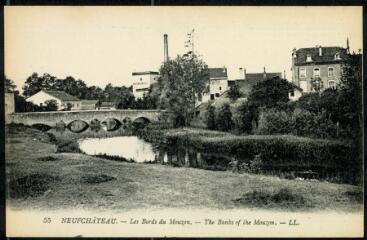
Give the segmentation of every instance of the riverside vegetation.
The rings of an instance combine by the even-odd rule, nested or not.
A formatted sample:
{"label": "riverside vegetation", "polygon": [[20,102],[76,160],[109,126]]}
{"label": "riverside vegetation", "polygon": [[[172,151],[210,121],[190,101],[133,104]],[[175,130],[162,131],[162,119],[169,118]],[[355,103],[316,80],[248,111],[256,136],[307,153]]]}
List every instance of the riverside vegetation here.
{"label": "riverside vegetation", "polygon": [[[360,186],[319,181],[307,181],[284,179],[278,177],[253,174],[246,172],[240,174],[229,171],[209,171],[191,168],[173,168],[167,165],[151,164],[140,164],[109,160],[76,152],[75,148],[58,150],[59,141],[47,133],[28,127],[19,125],[15,126],[7,125],[6,130],[6,169],[8,190],[7,195],[11,207],[20,208],[29,207],[33,209],[58,208],[72,208],[124,210],[138,208],[209,208],[220,209],[243,208],[256,208],[282,210],[312,211],[325,210],[358,211],[362,209],[363,192]],[[229,149],[241,143],[236,136],[231,136],[227,133],[184,128],[175,130],[161,129],[160,133],[152,134],[157,136],[163,132],[168,138],[164,141],[172,141],[179,136],[185,136],[182,141],[199,141],[194,138],[201,138],[202,146],[212,141],[219,145],[224,141],[230,141]],[[217,141],[213,136],[219,137]],[[63,150],[73,151],[67,153]]]}

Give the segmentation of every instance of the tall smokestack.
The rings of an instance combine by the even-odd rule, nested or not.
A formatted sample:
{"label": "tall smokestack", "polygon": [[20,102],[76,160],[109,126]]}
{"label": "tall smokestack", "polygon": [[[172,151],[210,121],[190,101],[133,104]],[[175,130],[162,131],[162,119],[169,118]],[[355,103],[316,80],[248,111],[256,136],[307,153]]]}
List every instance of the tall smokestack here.
{"label": "tall smokestack", "polygon": [[164,34],[164,62],[167,62],[169,58],[168,55],[168,35],[166,34]]}

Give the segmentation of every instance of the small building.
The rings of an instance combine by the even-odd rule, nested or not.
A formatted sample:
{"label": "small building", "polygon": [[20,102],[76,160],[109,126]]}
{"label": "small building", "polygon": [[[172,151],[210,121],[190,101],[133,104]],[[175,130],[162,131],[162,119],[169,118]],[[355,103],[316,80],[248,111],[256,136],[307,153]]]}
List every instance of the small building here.
{"label": "small building", "polygon": [[101,102],[98,109],[101,110],[116,110],[116,107],[114,102]]}
{"label": "small building", "polygon": [[291,84],[293,88],[291,90],[290,88],[289,95],[289,100],[292,101],[296,101],[302,96],[303,92],[303,90],[299,87],[292,83]]}
{"label": "small building", "polygon": [[133,91],[133,94],[136,99],[139,98],[143,98],[144,94],[148,94],[150,87],[153,83],[157,82],[159,76],[159,72],[151,71],[146,71],[144,72],[134,72],[132,73],[133,83],[132,87]]}
{"label": "small building", "polygon": [[81,104],[80,100],[76,97],[69,94],[63,91],[51,90],[40,90],[40,91],[26,99],[27,102],[31,102],[34,104],[41,106],[45,106],[47,101],[50,100],[54,100],[57,102],[58,110],[76,110],[80,109],[81,105]]}
{"label": "small building", "polygon": [[[211,100],[213,100],[218,97],[226,91],[228,90],[228,77],[227,70],[226,66],[221,68],[209,68],[209,95]],[[204,93],[203,96],[205,96]]]}
{"label": "small building", "polygon": [[297,86],[301,88],[305,93],[314,91],[315,84],[316,80],[322,90],[329,88],[335,88],[340,83],[341,77],[342,65],[347,61],[349,53],[349,44],[347,40],[347,48],[337,47],[325,47],[319,46],[308,48],[293,49],[292,56],[292,82]]}
{"label": "small building", "polygon": [[260,82],[269,79],[276,77],[282,78],[282,73],[280,72],[266,72],[265,66],[264,69],[262,73],[247,73],[245,68],[240,68],[240,73],[242,70],[242,74],[240,74],[240,78],[238,79],[228,80],[228,83],[229,87],[236,85],[238,86],[241,93],[242,93],[243,97],[247,97],[253,87],[254,86]]}
{"label": "small building", "polygon": [[99,108],[100,106],[100,101],[98,100],[81,100],[81,105],[80,110],[95,110]]}

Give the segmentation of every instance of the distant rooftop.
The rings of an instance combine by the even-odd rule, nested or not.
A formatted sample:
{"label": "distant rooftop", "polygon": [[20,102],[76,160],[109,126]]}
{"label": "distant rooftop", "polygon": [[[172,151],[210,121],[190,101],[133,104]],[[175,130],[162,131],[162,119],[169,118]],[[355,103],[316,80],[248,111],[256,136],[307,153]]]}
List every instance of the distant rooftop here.
{"label": "distant rooftop", "polygon": [[159,75],[159,72],[153,71],[145,71],[141,72],[134,72],[132,73],[133,77],[135,75]]}
{"label": "distant rooftop", "polygon": [[209,75],[210,79],[227,78],[228,78],[227,71],[228,70],[224,67],[220,68],[211,68],[207,69],[209,70]]}
{"label": "distant rooftop", "polygon": [[79,101],[79,99],[78,98],[67,93],[63,91],[51,90],[40,90],[56,98],[61,100],[62,101]]}
{"label": "distant rooftop", "polygon": [[234,84],[238,84],[239,88],[242,93],[246,95],[251,91],[252,87],[260,82],[265,80],[267,79],[271,79],[275,77],[279,77],[280,78],[282,77],[282,73],[280,72],[268,73],[266,72],[264,76],[264,73],[246,73],[245,78],[246,79],[237,79],[229,80],[229,86],[233,85]]}

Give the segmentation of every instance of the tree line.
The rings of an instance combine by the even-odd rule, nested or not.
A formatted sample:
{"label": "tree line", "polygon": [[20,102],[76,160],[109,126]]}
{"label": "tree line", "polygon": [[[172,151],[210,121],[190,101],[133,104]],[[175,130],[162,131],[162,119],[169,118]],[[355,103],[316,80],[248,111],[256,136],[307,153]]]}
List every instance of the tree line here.
{"label": "tree line", "polygon": [[5,92],[13,92],[15,95],[15,107],[17,112],[38,111],[51,111],[56,109],[53,103],[47,104],[42,107],[38,106],[26,101],[25,99],[33,95],[41,90],[57,90],[65,92],[80,99],[87,100],[98,100],[102,102],[114,102],[116,109],[155,109],[157,106],[155,101],[147,94],[142,98],[135,99],[135,98],[132,92],[132,87],[120,86],[114,86],[109,83],[103,88],[96,86],[87,86],[85,82],[82,80],[69,76],[63,79],[58,78],[47,73],[40,75],[38,73],[34,73],[27,78],[22,89],[22,94],[18,91],[16,86],[12,80],[5,77]]}

